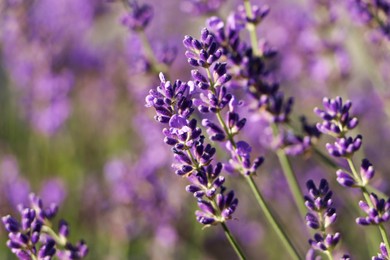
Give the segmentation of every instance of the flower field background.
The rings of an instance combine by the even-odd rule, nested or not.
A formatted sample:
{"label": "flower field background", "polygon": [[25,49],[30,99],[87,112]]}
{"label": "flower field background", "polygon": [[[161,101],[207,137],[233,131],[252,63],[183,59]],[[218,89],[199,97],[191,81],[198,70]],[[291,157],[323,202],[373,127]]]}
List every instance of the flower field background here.
{"label": "flower field background", "polygon": [[0,213],[3,225],[0,229],[0,259],[239,259],[389,259],[390,180],[389,176],[390,130],[390,3],[386,0],[250,0],[164,0],[110,0],[5,0],[0,2]]}

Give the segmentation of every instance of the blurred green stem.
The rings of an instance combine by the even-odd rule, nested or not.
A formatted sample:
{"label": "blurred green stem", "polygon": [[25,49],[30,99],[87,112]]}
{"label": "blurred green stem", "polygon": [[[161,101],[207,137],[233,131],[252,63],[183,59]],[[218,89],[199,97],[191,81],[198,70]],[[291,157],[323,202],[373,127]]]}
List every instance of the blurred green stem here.
{"label": "blurred green stem", "polygon": [[163,72],[161,73],[166,73],[168,70],[167,66],[165,64],[161,63],[157,60],[155,56],[151,45],[149,40],[146,35],[144,30],[142,30],[138,32],[139,37],[140,37],[145,54],[145,55],[147,59],[150,63],[152,71],[156,73]]}
{"label": "blurred green stem", "polygon": [[223,221],[221,224],[224,230],[224,232],[231,245],[239,258],[242,260],[246,259],[246,258],[242,250],[233,236],[230,231],[226,224]]}
{"label": "blurred green stem", "polygon": [[[141,41],[143,48],[144,53],[146,57],[146,58],[150,63],[151,68],[152,72],[157,73],[161,72],[165,74],[166,73],[168,72],[168,67],[164,64],[159,62],[156,58],[153,49],[149,40],[144,30],[138,30],[137,33]],[[129,1],[123,0],[121,1],[126,9],[131,10],[132,7],[129,5]]]}
{"label": "blurred green stem", "polygon": [[284,232],[277,220],[266,203],[256,184],[253,179],[252,176],[245,176],[246,179],[254,194],[256,199],[262,210],[266,218],[276,232],[282,242],[287,250],[290,256],[290,259],[300,259],[299,254],[295,248],[292,243]]}
{"label": "blurred green stem", "polygon": [[[256,26],[255,24],[251,22],[247,22],[246,27],[249,33],[250,37],[251,44],[253,53],[255,56],[262,56],[262,54],[259,48],[258,47],[258,41],[256,31]],[[249,20],[253,20],[254,18],[253,11],[252,13],[252,8],[251,4],[249,0],[243,0],[245,9],[246,15],[249,19]]]}
{"label": "blurred green stem", "polygon": [[325,253],[329,260],[333,260],[333,257],[331,252],[329,251],[325,251]]}
{"label": "blurred green stem", "polygon": [[[327,156],[321,152],[321,151],[316,148],[314,148],[315,155],[316,155],[319,160],[323,162],[332,169],[335,170],[337,170],[341,168],[341,167]],[[370,185],[366,185],[366,190],[370,193],[374,193],[381,197],[386,198],[390,197],[381,191]]]}
{"label": "blurred green stem", "polygon": [[[283,171],[284,175],[287,180],[289,187],[294,199],[296,205],[302,217],[304,218],[306,214],[306,208],[304,202],[304,198],[293,170],[290,162],[287,156],[284,151],[285,150],[279,149],[276,152],[278,158]],[[271,124],[271,125],[273,132],[274,137],[277,137],[279,133],[278,126],[274,123]]]}
{"label": "blurred green stem", "polygon": [[[261,194],[257,186],[253,180],[251,176],[246,176],[246,172],[242,167],[238,171],[245,177],[253,192],[259,204],[267,219],[279,237],[282,241],[289,253],[292,258],[290,259],[299,259],[299,255],[293,245],[290,241],[287,236],[283,231],[280,224],[278,223],[276,219],[272,214],[269,208]],[[237,150],[237,145],[234,139],[234,135],[230,131],[226,123],[223,119],[220,110],[216,111],[216,116],[227,137],[228,141],[235,150]],[[207,74],[210,84],[210,89],[213,94],[216,95],[215,83],[213,79],[212,74],[209,68],[206,69]],[[237,158],[241,163],[243,161],[241,156],[237,154]]]}
{"label": "blurred green stem", "polygon": [[387,251],[388,252],[390,252],[390,244],[389,242],[387,233],[382,223],[380,225],[379,223],[379,228],[383,241],[385,244]]}

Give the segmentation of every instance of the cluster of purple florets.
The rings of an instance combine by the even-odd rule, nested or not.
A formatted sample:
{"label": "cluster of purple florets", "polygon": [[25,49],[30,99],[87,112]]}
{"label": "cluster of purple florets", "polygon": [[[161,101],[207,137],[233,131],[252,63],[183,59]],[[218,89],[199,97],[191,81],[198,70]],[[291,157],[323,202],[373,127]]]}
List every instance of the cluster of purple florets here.
{"label": "cluster of purple florets", "polygon": [[82,259],[87,255],[88,251],[87,245],[81,240],[75,245],[68,243],[69,227],[66,221],[60,220],[58,227],[58,234],[54,232],[50,221],[57,214],[58,208],[56,204],[52,204],[48,207],[44,209],[42,200],[34,194],[30,194],[30,207],[23,207],[22,204],[19,208],[21,215],[21,223],[9,215],[3,217],[2,221],[6,229],[9,233],[9,239],[6,244],[19,259],[29,260],[40,259],[51,259],[56,256],[60,259]]}
{"label": "cluster of purple florets", "polygon": [[187,177],[192,184],[185,189],[197,198],[200,210],[196,212],[197,220],[204,225],[208,225],[222,223],[231,218],[237,206],[238,202],[234,195],[233,190],[226,194],[224,184],[225,178],[220,175],[223,166],[218,162],[213,167],[213,162],[216,149],[209,144],[205,144],[205,138],[202,134],[201,130],[197,125],[197,120],[191,117],[194,111],[192,97],[195,91],[195,87],[193,82],[182,82],[178,80],[173,84],[165,79],[161,73],[160,78],[161,84],[156,89],[152,89],[146,99],[146,107],[155,107],[156,113],[155,119],[166,126],[163,130],[165,137],[164,142],[171,146],[174,154],[175,162],[173,166],[177,175]]}

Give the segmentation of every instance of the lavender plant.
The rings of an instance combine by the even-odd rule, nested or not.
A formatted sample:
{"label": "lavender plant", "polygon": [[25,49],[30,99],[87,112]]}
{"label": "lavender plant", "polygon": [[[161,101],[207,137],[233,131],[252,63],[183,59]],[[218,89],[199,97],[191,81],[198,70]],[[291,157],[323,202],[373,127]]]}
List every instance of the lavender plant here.
{"label": "lavender plant", "polygon": [[[202,123],[208,130],[211,140],[222,142],[227,141],[226,146],[231,154],[231,158],[229,162],[231,168],[245,176],[260,206],[274,229],[285,245],[292,257],[297,257],[297,253],[293,246],[281,228],[275,217],[269,208],[251,176],[255,174],[257,169],[261,164],[263,160],[260,156],[251,164],[250,159],[251,146],[244,141],[236,141],[234,138],[245,125],[246,119],[240,117],[236,111],[238,102],[231,93],[227,93],[226,83],[232,78],[227,72],[227,64],[218,62],[223,53],[223,49],[219,47],[219,43],[215,38],[206,28],[201,31],[201,40],[197,40],[190,36],[186,36],[183,42],[187,50],[186,54],[189,64],[195,67],[203,67],[207,75],[203,75],[199,70],[192,70],[191,74],[194,80],[194,84],[200,89],[199,99],[195,99],[195,103],[201,113],[214,113],[218,120],[220,127],[208,119],[204,119]],[[222,112],[225,107],[230,108],[225,119],[223,119]],[[219,31],[221,39],[225,39],[223,29]],[[212,22],[221,25],[217,18]]]}
{"label": "lavender plant", "polygon": [[[389,259],[388,225],[390,201],[388,179],[383,169],[387,169],[389,108],[388,74],[390,57],[388,50],[388,3],[384,1],[279,0],[262,2],[211,0],[167,0],[162,4],[156,1],[122,0],[80,1],[76,0],[38,1],[0,0],[0,212],[5,229],[0,229],[0,259],[81,259],[87,255],[93,259],[232,259],[234,252],[226,249],[227,238],[239,258],[258,259],[303,259],[306,251],[306,259],[367,259]],[[318,96],[345,95],[354,101],[354,114],[350,102],[344,103],[339,98],[325,101],[325,109],[315,109],[324,122],[312,126],[310,117],[297,116],[313,108]],[[331,157],[322,153],[317,141],[323,135],[332,135],[336,140],[325,146]],[[59,221],[58,229],[52,220],[59,206],[72,227],[72,237],[67,222]],[[150,121],[144,107],[147,94],[146,105],[154,108],[160,127]],[[332,179],[322,167],[324,161],[337,174]],[[175,60],[177,50],[185,52],[190,69],[183,58]],[[356,27],[355,19],[380,33]],[[197,205],[191,208],[186,192],[196,199]],[[197,38],[183,34],[195,35],[206,19],[206,26]],[[72,243],[73,237],[83,237],[88,243]],[[175,175],[188,182],[184,190]],[[357,125],[357,117],[365,119],[366,124]],[[222,226],[226,237],[212,226]],[[32,190],[39,190],[38,196],[27,196]],[[308,178],[306,196],[301,188]],[[17,208],[22,220],[12,217]],[[346,11],[355,15],[351,22],[346,15]],[[362,149],[363,134],[368,145]],[[339,253],[349,251],[352,257]],[[190,220],[195,210],[196,221]],[[165,138],[161,143],[161,130]]]}
{"label": "lavender plant", "polygon": [[178,80],[173,83],[165,80],[163,74],[160,74],[161,85],[150,92],[146,99],[146,106],[155,108],[157,114],[154,118],[161,123],[168,124],[168,128],[164,128],[163,132],[165,136],[164,141],[168,145],[173,146],[172,150],[177,163],[172,166],[176,169],[176,175],[187,177],[192,184],[186,187],[186,190],[194,195],[198,202],[199,210],[195,212],[197,221],[206,226],[221,224],[229,241],[239,257],[244,260],[244,254],[231,234],[225,222],[231,218],[238,204],[238,200],[232,191],[225,194],[226,189],[223,185],[225,181],[224,177],[220,175],[222,168],[222,163],[217,163],[214,167],[212,163],[216,150],[209,144],[205,144],[201,129],[197,125],[196,119],[190,118],[194,110],[193,104],[191,98],[194,91],[194,86],[193,82],[184,83]]}
{"label": "lavender plant", "polygon": [[352,105],[352,101],[347,101],[343,104],[341,96],[334,99],[324,98],[323,101],[324,110],[317,108],[314,109],[315,113],[325,121],[317,124],[317,128],[322,132],[337,138],[333,144],[327,142],[326,147],[330,155],[345,159],[348,163],[349,167],[349,171],[341,169],[336,172],[337,176],[337,180],[342,186],[350,188],[359,188],[364,198],[364,201],[360,201],[359,206],[369,215],[365,217],[356,218],[356,222],[361,225],[374,225],[378,226],[383,241],[388,251],[390,247],[387,233],[382,222],[387,222],[390,218],[390,201],[388,197],[381,199],[374,193],[369,193],[367,189],[368,184],[374,176],[374,169],[372,165],[367,159],[363,159],[361,165],[359,174],[353,161],[354,154],[361,148],[362,142],[362,136],[358,135],[355,137],[348,136],[350,130],[354,129],[358,124],[358,119],[352,116],[350,110]]}
{"label": "lavender plant", "polygon": [[[313,180],[309,180],[306,184],[309,194],[310,195],[305,196],[305,204],[309,211],[306,215],[306,222],[307,226],[320,232],[314,234],[313,238],[309,239],[309,243],[313,249],[325,253],[329,259],[333,259],[332,252],[339,242],[341,237],[340,233],[333,234],[329,233],[329,226],[335,222],[337,217],[336,210],[332,206],[333,203],[332,198],[333,193],[330,191],[328,182],[324,179],[322,179],[317,187]],[[348,258],[345,254],[344,259]]]}
{"label": "lavender plant", "polygon": [[362,22],[369,26],[380,30],[384,37],[389,38],[390,34],[390,25],[389,21],[390,9],[390,4],[388,1],[384,0],[367,1],[361,0],[354,0],[349,4],[351,4],[353,15],[354,13],[354,18],[360,22]]}
{"label": "lavender plant", "polygon": [[20,207],[21,223],[9,215],[3,217],[2,221],[9,234],[8,237],[7,245],[11,250],[19,259],[31,260],[40,259],[52,259],[55,255],[60,259],[82,259],[88,254],[88,249],[83,239],[74,245],[68,241],[69,231],[69,227],[66,221],[60,220],[58,228],[58,235],[53,229],[50,221],[57,213],[59,207],[55,204],[51,204],[48,208],[44,208],[42,200],[34,194],[30,194],[30,207],[23,208],[23,206]]}
{"label": "lavender plant", "polygon": [[[285,100],[284,95],[279,89],[279,84],[268,77],[272,73],[267,69],[266,62],[272,58],[276,53],[275,49],[270,48],[267,44],[259,45],[256,33],[256,27],[264,18],[269,13],[269,8],[265,6],[261,8],[257,6],[252,7],[249,1],[244,1],[244,6],[239,8],[234,14],[226,26],[221,19],[215,17],[209,20],[209,24],[215,34],[219,43],[224,49],[223,53],[232,64],[233,78],[245,81],[239,85],[242,85],[254,99],[252,107],[252,111],[260,114],[272,127],[275,139],[280,140],[274,149],[275,149],[279,159],[295,201],[300,212],[303,216],[305,211],[301,192],[296,178],[286,154],[288,153],[296,155],[301,154],[310,148],[312,142],[318,134],[311,131],[307,136],[301,137],[293,133],[287,128],[282,129],[284,125],[289,122],[289,115],[291,111],[293,103],[293,98]],[[238,32],[246,27],[249,32],[252,45],[248,46],[240,41]],[[303,128],[308,129],[306,122]]]}

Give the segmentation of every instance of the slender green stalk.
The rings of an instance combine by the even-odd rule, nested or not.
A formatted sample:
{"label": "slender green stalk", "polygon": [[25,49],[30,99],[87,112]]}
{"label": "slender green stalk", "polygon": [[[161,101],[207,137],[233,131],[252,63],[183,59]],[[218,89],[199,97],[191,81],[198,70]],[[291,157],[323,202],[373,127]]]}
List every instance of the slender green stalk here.
{"label": "slender green stalk", "polygon": [[224,232],[231,245],[239,258],[240,259],[242,260],[247,259],[242,251],[242,250],[233,236],[230,231],[226,224],[222,222],[221,224],[224,230]]}
{"label": "slender green stalk", "polygon": [[[168,67],[164,64],[159,62],[156,58],[152,47],[149,40],[146,35],[144,30],[138,30],[137,33],[142,43],[143,48],[146,58],[150,63],[151,67],[151,70],[155,73],[160,73],[158,72],[167,73],[168,69]],[[129,1],[125,0],[121,0],[122,3],[126,9],[131,10],[131,8],[129,4]]]}
{"label": "slender green stalk", "polygon": [[[323,162],[332,169],[335,170],[337,170],[341,168],[340,166],[327,156],[324,154],[319,150],[315,148],[314,147],[315,156],[316,154],[319,159],[319,160]],[[381,197],[386,198],[390,197],[381,191],[370,185],[366,185],[366,190],[370,193],[374,193]]]}
{"label": "slender green stalk", "polygon": [[157,73],[162,72],[164,73],[168,71],[168,69],[166,65],[162,63],[158,62],[158,61],[155,56],[152,48],[150,42],[145,33],[146,32],[142,30],[138,32],[139,37],[140,37],[145,54],[146,57],[151,64],[151,69],[155,72]]}
{"label": "slender green stalk", "polygon": [[289,260],[290,259],[300,259],[299,254],[283,230],[275,217],[272,213],[269,207],[266,203],[256,184],[253,179],[252,176],[245,176],[246,179],[253,192],[258,203],[262,209],[263,212],[266,218],[276,232],[282,242],[287,250],[290,256]]}
{"label": "slender green stalk", "polygon": [[[259,205],[266,216],[267,220],[271,223],[271,225],[278,235],[287,249],[292,259],[299,259],[299,255],[293,245],[290,241],[287,236],[283,231],[280,225],[272,214],[270,210],[260,192],[256,184],[253,180],[251,176],[246,176],[243,174],[241,174],[245,176],[254,194]],[[222,118],[221,111],[217,111],[216,114],[218,120],[224,131],[227,136],[228,141],[229,141],[234,149],[237,149],[237,145],[234,139],[234,135],[230,132],[228,127],[226,123]],[[213,94],[216,94],[215,83],[212,77],[211,71],[207,68],[206,70],[210,84],[210,88]],[[242,157],[238,155],[238,160],[242,162]]]}
{"label": "slender green stalk", "polygon": [[42,232],[44,232],[51,236],[57,244],[63,246],[67,245],[66,244],[66,239],[59,237],[49,226],[45,225],[43,225],[42,228]]}
{"label": "slender green stalk", "polygon": [[[246,25],[246,27],[249,33],[250,37],[251,44],[253,53],[255,56],[261,56],[263,55],[258,47],[258,41],[256,31],[256,25],[250,22],[249,21]],[[247,17],[252,20],[254,17],[252,10],[251,4],[249,0],[244,0],[244,6]]]}
{"label": "slender green stalk", "polygon": [[390,252],[389,250],[390,248],[390,244],[389,242],[387,233],[382,223],[381,225],[380,223],[379,227],[379,231],[380,229],[381,236],[388,252]]}
{"label": "slender green stalk", "polygon": [[[290,162],[287,156],[283,150],[279,148],[276,152],[278,158],[283,171],[284,175],[287,180],[290,190],[293,196],[295,202],[300,213],[302,217],[305,217],[307,211],[304,202],[304,198],[293,170]],[[278,126],[274,123],[270,126],[272,126],[274,136],[278,136]]]}
{"label": "slender green stalk", "polygon": [[[353,162],[352,159],[348,158],[347,157],[347,161],[354,177],[355,177],[355,179],[361,183],[361,178],[358,174],[355,167]],[[364,187],[360,187],[361,190],[366,202],[367,202],[370,207],[372,207],[374,206],[371,201],[369,194],[366,188]]]}
{"label": "slender green stalk", "polygon": [[330,168],[334,170],[336,170],[340,169],[340,166],[327,156],[315,147],[313,147],[314,152],[318,159],[321,161]]}
{"label": "slender green stalk", "polygon": [[325,251],[325,253],[329,260],[333,260],[333,257],[331,252],[329,251]]}

